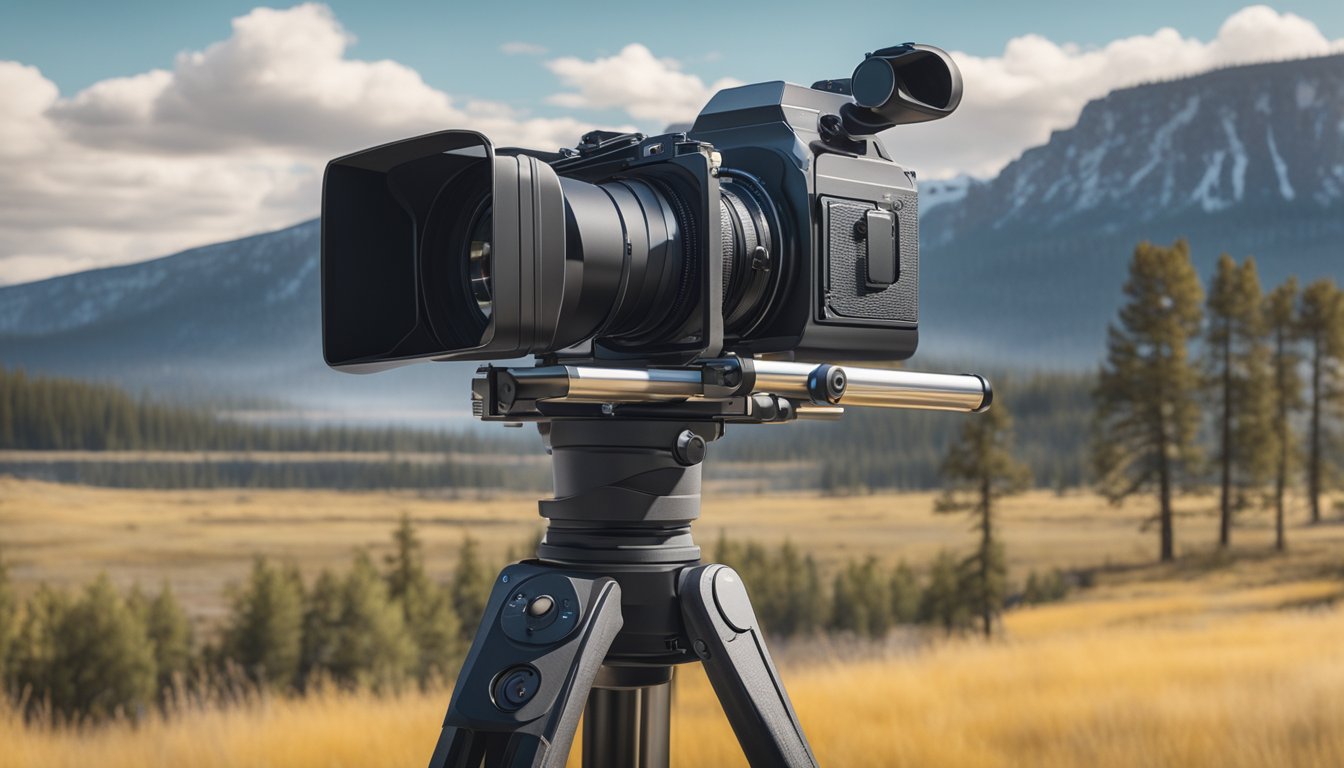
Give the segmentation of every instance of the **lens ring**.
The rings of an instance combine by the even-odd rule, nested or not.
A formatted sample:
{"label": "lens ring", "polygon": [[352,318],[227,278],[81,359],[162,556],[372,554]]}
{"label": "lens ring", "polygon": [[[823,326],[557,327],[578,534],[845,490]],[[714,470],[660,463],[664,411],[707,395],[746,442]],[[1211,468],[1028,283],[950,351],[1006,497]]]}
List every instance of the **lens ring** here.
{"label": "lens ring", "polygon": [[736,253],[733,268],[736,273],[734,294],[725,298],[725,332],[741,338],[748,337],[764,324],[778,309],[778,299],[786,289],[789,278],[786,270],[788,246],[787,234],[782,228],[778,210],[761,181],[751,173],[723,166],[720,170],[721,197],[727,198],[737,221],[732,224],[736,229],[755,232],[755,245],[765,250],[767,267],[758,273],[752,265],[752,253]]}
{"label": "lens ring", "polygon": [[[491,174],[488,165],[482,163],[465,170],[444,185],[429,208],[423,237],[418,249],[421,299],[431,331],[445,348],[464,349],[479,346],[493,319],[482,310],[472,278],[470,247],[473,234],[485,226],[484,214],[492,208]],[[493,237],[478,241],[491,243],[491,262],[489,268],[480,263],[480,277],[484,278],[487,268],[491,273],[489,288],[493,297]]]}
{"label": "lens ring", "polygon": [[490,198],[486,197],[473,215],[472,222],[467,229],[469,235],[465,244],[467,279],[477,310],[489,321],[493,312],[493,293],[492,276],[493,270],[492,245],[493,229],[492,204]]}

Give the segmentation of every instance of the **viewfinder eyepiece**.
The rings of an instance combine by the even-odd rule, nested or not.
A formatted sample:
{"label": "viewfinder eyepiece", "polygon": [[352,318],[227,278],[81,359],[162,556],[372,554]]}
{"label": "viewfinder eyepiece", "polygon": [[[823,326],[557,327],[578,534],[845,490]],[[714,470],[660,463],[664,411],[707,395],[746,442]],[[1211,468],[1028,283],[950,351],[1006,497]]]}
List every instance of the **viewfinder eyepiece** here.
{"label": "viewfinder eyepiece", "polygon": [[856,67],[850,80],[850,89],[855,101],[854,108],[844,110],[844,118],[852,134],[871,134],[893,126],[941,119],[956,110],[962,98],[963,86],[959,69],[946,52],[934,46],[908,43],[879,50],[869,55]]}

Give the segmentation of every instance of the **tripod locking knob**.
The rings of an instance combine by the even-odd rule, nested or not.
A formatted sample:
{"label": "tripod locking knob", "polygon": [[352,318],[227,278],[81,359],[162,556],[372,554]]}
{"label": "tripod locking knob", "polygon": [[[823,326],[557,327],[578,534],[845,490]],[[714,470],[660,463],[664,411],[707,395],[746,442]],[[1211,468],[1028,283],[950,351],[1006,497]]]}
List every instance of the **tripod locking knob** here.
{"label": "tripod locking knob", "polygon": [[540,686],[540,675],[536,668],[530,665],[521,665],[506,670],[499,675],[492,691],[495,704],[500,709],[507,712],[516,711],[535,696]]}

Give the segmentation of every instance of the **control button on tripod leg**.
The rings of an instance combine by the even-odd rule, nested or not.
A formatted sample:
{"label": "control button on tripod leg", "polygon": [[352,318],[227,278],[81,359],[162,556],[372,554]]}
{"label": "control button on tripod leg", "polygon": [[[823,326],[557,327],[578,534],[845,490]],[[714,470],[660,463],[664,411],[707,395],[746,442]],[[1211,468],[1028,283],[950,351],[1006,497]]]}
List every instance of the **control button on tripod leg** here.
{"label": "control button on tripod leg", "polygon": [[527,611],[530,616],[535,617],[541,617],[553,610],[555,600],[548,595],[542,595],[535,598],[528,604]]}
{"label": "control button on tripod leg", "polygon": [[496,707],[505,712],[512,712],[518,710],[535,696],[540,687],[541,678],[538,670],[530,665],[521,665],[507,669],[497,676],[492,692],[492,697]]}

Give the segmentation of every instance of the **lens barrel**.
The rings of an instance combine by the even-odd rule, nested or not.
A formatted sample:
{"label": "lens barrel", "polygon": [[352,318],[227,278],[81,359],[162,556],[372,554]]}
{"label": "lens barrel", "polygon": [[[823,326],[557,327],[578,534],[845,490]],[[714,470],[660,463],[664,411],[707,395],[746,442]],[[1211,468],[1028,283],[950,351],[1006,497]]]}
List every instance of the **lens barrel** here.
{"label": "lens barrel", "polygon": [[[560,177],[548,162],[525,153],[497,155],[487,139],[473,132],[450,131],[387,145],[332,161],[325,178],[322,245],[324,348],[329,365],[346,370],[371,371],[425,359],[504,359],[561,351],[592,339],[607,354],[637,356],[651,348],[684,346],[703,334],[705,293],[710,265],[722,270],[721,300],[724,332],[746,334],[769,314],[783,274],[778,215],[763,185],[749,174],[722,169],[717,216],[706,216],[705,183],[656,165],[588,179]],[[718,242],[711,245],[704,230],[718,225]]]}

